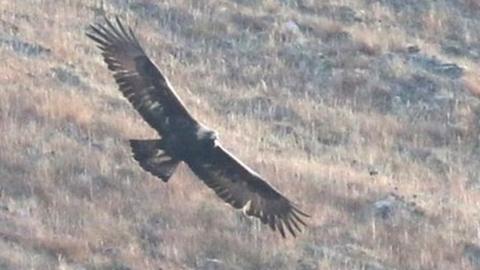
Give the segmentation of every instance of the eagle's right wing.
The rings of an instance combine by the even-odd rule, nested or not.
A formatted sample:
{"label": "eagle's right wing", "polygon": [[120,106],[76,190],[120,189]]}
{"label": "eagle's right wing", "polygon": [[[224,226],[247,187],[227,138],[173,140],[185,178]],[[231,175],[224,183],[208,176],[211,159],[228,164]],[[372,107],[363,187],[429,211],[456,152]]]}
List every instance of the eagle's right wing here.
{"label": "eagle's right wing", "polygon": [[116,27],[106,18],[106,27],[100,24],[92,25],[87,33],[88,37],[94,40],[102,51],[102,55],[108,67],[112,72],[121,92],[132,104],[148,124],[154,128],[162,135],[168,134],[175,121],[171,121],[178,117],[185,119],[193,120],[193,119],[182,102],[161,72],[147,56],[130,28],[126,29],[116,17]]}

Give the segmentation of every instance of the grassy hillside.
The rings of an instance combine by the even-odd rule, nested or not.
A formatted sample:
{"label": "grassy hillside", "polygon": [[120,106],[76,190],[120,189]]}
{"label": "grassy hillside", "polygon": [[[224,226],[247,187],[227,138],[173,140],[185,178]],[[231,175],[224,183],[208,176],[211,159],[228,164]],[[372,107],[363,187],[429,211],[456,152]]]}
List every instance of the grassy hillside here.
{"label": "grassy hillside", "polygon": [[[480,4],[475,0],[402,1],[388,0],[244,0],[162,1],[102,0],[68,1],[32,0],[18,1],[0,0],[0,269],[384,269],[480,269],[480,68]],[[103,16],[120,15],[135,31],[147,51],[164,72],[195,116],[220,133],[223,144],[313,216],[305,233],[295,239],[282,240],[279,235],[233,211],[223,203],[183,165],[166,185],[143,171],[131,158],[127,138],[151,138],[156,136],[121,95],[93,43],[84,34],[90,23],[101,21]]]}

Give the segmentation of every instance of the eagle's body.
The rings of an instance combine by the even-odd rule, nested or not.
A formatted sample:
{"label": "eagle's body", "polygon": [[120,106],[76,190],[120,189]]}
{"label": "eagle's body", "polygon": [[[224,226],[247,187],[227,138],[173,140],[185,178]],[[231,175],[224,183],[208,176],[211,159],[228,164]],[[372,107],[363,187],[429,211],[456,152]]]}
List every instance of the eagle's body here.
{"label": "eagle's body", "polygon": [[208,186],[214,190],[219,197],[237,209],[241,209],[248,215],[258,217],[264,223],[269,225],[273,230],[278,229],[284,237],[286,228],[294,237],[297,231],[301,231],[300,225],[306,225],[300,216],[307,216],[251,169],[236,158],[221,146],[216,132],[206,127],[196,120],[188,111],[167,80],[160,71],[146,55],[131,29],[124,28],[117,17],[117,26],[106,20],[107,27],[99,24],[92,26],[87,36],[96,41],[109,68],[112,72],[121,92],[131,103],[149,125],[157,131],[161,138],[149,140],[130,140],[133,155],[142,168],[166,182],[170,179],[180,162],[185,162],[196,175]]}

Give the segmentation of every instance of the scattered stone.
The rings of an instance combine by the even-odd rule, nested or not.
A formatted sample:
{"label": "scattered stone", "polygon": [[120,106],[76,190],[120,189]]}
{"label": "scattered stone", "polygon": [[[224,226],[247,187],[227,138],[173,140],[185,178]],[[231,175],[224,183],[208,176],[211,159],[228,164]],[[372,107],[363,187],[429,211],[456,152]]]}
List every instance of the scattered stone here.
{"label": "scattered stone", "polygon": [[371,176],[375,176],[379,174],[379,170],[375,167],[371,166],[368,169],[369,175]]}
{"label": "scattered stone", "polygon": [[414,45],[411,45],[407,47],[407,52],[412,54],[417,53],[421,52],[420,51],[420,48],[418,46]]}
{"label": "scattered stone", "polygon": [[52,51],[51,50],[42,46],[38,44],[34,44],[19,40],[20,39],[14,38],[10,39],[4,38],[0,38],[0,45],[2,45],[8,47],[14,51],[15,52],[22,55],[30,57],[36,57],[45,55],[50,53]]}
{"label": "scattered stone", "polygon": [[298,24],[292,20],[289,20],[281,25],[280,30],[280,32],[285,40],[294,40],[298,42],[302,42],[303,40],[302,32]]}
{"label": "scattered stone", "polygon": [[301,33],[301,32],[299,27],[294,21],[290,20],[288,21],[282,25],[282,30],[286,31],[284,32],[289,32],[293,34],[297,34]]}
{"label": "scattered stone", "polygon": [[378,201],[374,203],[375,215],[376,216],[383,218],[381,219],[386,219],[393,215],[394,210],[395,206],[395,200],[393,200],[389,197],[390,198],[383,199]]}
{"label": "scattered stone", "polygon": [[77,76],[74,72],[64,68],[60,67],[56,67],[51,69],[53,76],[54,77],[61,82],[67,84],[71,86],[75,86],[75,87],[84,85],[83,84],[83,83],[78,75]]}
{"label": "scattered stone", "polygon": [[456,79],[460,78],[463,74],[464,69],[453,63],[444,63],[440,60],[435,57],[431,57],[424,54],[414,54],[407,57],[411,64],[418,66],[429,72],[452,79]]}
{"label": "scattered stone", "polygon": [[480,60],[480,43],[464,44],[464,43],[460,41],[446,40],[446,41],[442,43],[441,47],[443,52],[447,54],[459,57],[463,57],[470,58],[476,60]]}
{"label": "scattered stone", "polygon": [[379,220],[393,224],[397,224],[404,221],[408,221],[411,222],[415,220],[424,216],[424,214],[421,210],[417,208],[415,203],[411,203],[407,202],[404,198],[400,196],[395,193],[391,193],[384,198],[377,201],[373,203],[372,207],[373,217]]}

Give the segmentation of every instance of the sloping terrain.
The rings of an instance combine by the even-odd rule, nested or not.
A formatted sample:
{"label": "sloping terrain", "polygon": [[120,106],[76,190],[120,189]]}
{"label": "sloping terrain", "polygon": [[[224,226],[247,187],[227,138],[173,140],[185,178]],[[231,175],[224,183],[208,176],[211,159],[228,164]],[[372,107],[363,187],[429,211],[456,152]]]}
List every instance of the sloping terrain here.
{"label": "sloping terrain", "polygon": [[[14,1],[0,0],[0,229],[0,269],[418,269],[480,269],[480,101],[480,4],[475,0],[358,0],[264,0],[143,1],[121,0],[60,1],[40,0]],[[167,185],[145,172],[132,160],[127,138],[151,138],[157,136],[122,97],[93,43],[85,35],[88,24],[118,15],[132,27],[148,53],[168,77],[194,115],[219,132],[225,146],[260,173],[313,216],[305,233],[296,238],[281,239],[279,235],[231,210],[197,179],[182,165]]]}

